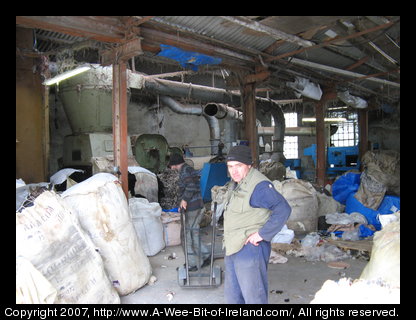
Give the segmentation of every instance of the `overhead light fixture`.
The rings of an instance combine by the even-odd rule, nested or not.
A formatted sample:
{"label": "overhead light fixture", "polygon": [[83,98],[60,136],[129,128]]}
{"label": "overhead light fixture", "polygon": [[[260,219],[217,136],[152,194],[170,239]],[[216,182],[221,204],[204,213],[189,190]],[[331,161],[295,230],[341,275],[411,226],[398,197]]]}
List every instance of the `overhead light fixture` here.
{"label": "overhead light fixture", "polygon": [[85,65],[83,65],[69,71],[67,71],[54,77],[50,79],[45,80],[43,83],[43,85],[47,85],[48,86],[52,85],[69,78],[84,72],[92,68],[90,67],[92,66]]}
{"label": "overhead light fixture", "polygon": [[[324,118],[324,122],[345,122],[348,120],[345,118]],[[316,118],[302,118],[302,122],[316,122]]]}

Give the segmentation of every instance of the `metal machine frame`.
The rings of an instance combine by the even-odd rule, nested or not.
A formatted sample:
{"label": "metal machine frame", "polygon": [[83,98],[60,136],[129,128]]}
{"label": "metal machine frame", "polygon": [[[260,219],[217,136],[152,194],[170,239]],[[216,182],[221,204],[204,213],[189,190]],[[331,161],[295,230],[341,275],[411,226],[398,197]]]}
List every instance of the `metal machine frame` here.
{"label": "metal machine frame", "polygon": [[[201,270],[201,262],[199,258],[198,265],[198,271],[189,271],[189,265],[187,245],[186,232],[193,230],[193,228],[187,229],[185,222],[186,217],[182,209],[181,211],[181,221],[183,233],[183,240],[182,242],[184,251],[185,259],[185,265],[180,267],[177,269],[178,275],[178,282],[179,286],[186,288],[212,288],[221,285],[222,269],[218,266],[214,266],[214,255],[216,231],[216,226],[217,222],[214,215],[212,222],[212,232],[211,257],[209,273],[203,272]],[[190,281],[193,279],[208,278],[208,283],[197,283]],[[198,246],[199,253],[201,253],[201,236],[199,233]],[[214,214],[216,211],[217,203],[215,201],[214,206]],[[201,254],[198,255],[201,257]]]}

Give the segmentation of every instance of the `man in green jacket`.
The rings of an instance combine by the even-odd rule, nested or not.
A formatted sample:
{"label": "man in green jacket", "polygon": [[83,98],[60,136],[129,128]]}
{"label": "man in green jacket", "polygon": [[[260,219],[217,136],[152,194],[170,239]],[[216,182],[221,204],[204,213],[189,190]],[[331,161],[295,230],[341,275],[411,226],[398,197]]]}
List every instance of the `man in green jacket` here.
{"label": "man in green jacket", "polygon": [[268,281],[267,270],[271,249],[271,240],[284,226],[291,212],[291,207],[281,194],[277,192],[270,180],[256,169],[252,165],[251,149],[243,145],[239,145],[232,148],[226,158],[228,170],[232,180],[228,184],[227,200],[224,209],[225,285],[224,283],[225,303],[268,304]]}

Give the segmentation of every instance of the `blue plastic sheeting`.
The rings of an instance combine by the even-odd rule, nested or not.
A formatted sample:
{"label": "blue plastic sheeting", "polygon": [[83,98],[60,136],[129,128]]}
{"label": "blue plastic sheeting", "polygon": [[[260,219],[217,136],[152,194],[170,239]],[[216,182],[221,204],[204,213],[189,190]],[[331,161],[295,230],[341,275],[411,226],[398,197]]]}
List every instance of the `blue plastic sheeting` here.
{"label": "blue plastic sheeting", "polygon": [[375,227],[378,232],[382,227],[378,217],[379,214],[391,214],[400,209],[400,198],[393,196],[385,196],[382,202],[377,210],[370,209],[362,204],[354,197],[355,193],[353,193],[348,196],[346,203],[345,212],[350,213],[354,212],[358,212],[365,216],[369,224],[371,224]]}
{"label": "blue plastic sheeting", "polygon": [[346,204],[347,199],[351,194],[355,194],[358,190],[360,185],[360,179],[361,173],[346,173],[338,178],[332,185],[332,194],[333,198],[342,204]]}
{"label": "blue plastic sheeting", "polygon": [[168,209],[162,209],[163,212],[179,212],[179,207],[174,207],[176,208]]}
{"label": "blue plastic sheeting", "polygon": [[195,52],[185,51],[181,49],[172,46],[161,44],[160,46],[162,50],[158,55],[164,57],[172,59],[178,61],[182,67],[192,69],[193,71],[197,71],[199,65],[203,65],[220,64],[223,60],[220,58],[213,57]]}
{"label": "blue plastic sheeting", "polygon": [[377,210],[378,212],[379,210],[380,214],[391,214],[399,210],[400,210],[400,197],[396,196],[389,196],[389,195],[384,197],[382,202]]}
{"label": "blue plastic sheeting", "polygon": [[371,236],[376,232],[367,227],[363,225],[360,225],[359,228],[359,237],[365,238],[366,237],[367,237]]}

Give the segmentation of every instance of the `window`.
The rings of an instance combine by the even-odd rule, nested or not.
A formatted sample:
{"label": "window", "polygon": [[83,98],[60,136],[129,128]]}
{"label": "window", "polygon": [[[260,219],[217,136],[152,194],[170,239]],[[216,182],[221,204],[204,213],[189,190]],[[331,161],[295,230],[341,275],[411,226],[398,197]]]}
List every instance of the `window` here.
{"label": "window", "polygon": [[339,147],[350,146],[354,146],[358,144],[358,128],[357,113],[349,113],[347,117],[347,121],[337,124],[338,128],[336,133],[331,136],[331,146]]}
{"label": "window", "polygon": [[[283,151],[285,158],[289,159],[298,158],[298,136],[286,136],[285,134],[284,141],[284,149]],[[285,120],[285,126],[288,127],[297,127],[298,125],[298,120],[297,113],[286,113],[284,114]]]}

